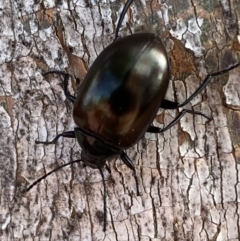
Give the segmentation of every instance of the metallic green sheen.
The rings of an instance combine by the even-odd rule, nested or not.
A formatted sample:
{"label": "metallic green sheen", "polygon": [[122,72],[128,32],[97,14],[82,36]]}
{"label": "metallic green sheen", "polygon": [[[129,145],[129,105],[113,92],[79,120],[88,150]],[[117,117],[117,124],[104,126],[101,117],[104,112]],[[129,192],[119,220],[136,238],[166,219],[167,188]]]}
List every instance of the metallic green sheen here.
{"label": "metallic green sheen", "polygon": [[100,54],[91,67],[79,89],[73,112],[73,117],[77,126],[92,133],[119,149],[125,150],[137,143],[142,137],[154,119],[167,90],[170,77],[169,63],[166,51],[164,46],[160,39],[151,33],[139,33],[121,38],[111,44]]}

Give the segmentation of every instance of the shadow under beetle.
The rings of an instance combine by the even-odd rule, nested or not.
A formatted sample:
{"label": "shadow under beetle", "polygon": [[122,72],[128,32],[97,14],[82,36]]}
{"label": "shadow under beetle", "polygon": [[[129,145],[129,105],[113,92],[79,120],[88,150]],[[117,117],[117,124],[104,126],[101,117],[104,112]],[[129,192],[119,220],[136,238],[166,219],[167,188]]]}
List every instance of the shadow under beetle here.
{"label": "shadow under beetle", "polygon": [[64,77],[64,91],[66,98],[74,104],[73,113],[73,117],[77,127],[72,131],[68,131],[57,135],[52,141],[48,142],[36,141],[37,144],[52,144],[56,143],[59,137],[76,138],[82,149],[80,160],[75,160],[58,167],[40,178],[27,188],[27,192],[35,185],[47,176],[65,166],[82,161],[88,166],[99,169],[102,178],[104,190],[104,226],[103,230],[106,231],[106,187],[102,168],[105,166],[110,173],[110,170],[105,161],[118,157],[132,170],[136,183],[137,196],[139,193],[139,188],[134,165],[124,150],[125,150],[136,144],[143,136],[145,132],[158,133],[162,133],[170,128],[186,113],[188,113],[200,115],[210,120],[210,118],[201,113],[192,110],[182,109],[172,122],[162,129],[151,125],[156,114],[159,108],[170,109],[176,109],[182,107],[188,103],[207,86],[212,77],[223,74],[240,65],[240,62],[227,69],[208,75],[202,83],[197,89],[185,102],[181,104],[164,99],[168,86],[170,78],[170,66],[166,50],[160,38],[151,33],[137,33],[121,38],[118,35],[123,19],[133,0],[128,0],[124,7],[117,25],[114,42],[107,47],[98,57],[92,65],[80,87],[76,99],[68,90],[68,86],[69,74],[59,71],[52,71],[45,74],[55,73]]}

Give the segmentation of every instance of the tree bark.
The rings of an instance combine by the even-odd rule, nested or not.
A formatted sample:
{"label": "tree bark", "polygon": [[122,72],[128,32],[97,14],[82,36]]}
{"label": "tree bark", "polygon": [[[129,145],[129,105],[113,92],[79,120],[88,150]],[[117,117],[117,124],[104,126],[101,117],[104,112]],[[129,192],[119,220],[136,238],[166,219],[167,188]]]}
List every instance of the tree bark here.
{"label": "tree bark", "polygon": [[[137,196],[135,182],[131,171],[119,159],[110,161],[111,175],[104,170],[107,188],[107,231],[103,233],[103,188],[100,172],[80,163],[64,168],[48,177],[25,194],[24,189],[47,172],[60,165],[80,158],[81,149],[75,140],[61,138],[56,145],[36,145],[35,140],[51,140],[58,134],[64,131],[73,130],[72,105],[65,97],[62,87],[62,78],[54,75],[43,76],[44,72],[51,70],[66,71],[72,75],[70,88],[71,92],[77,94],[77,89],[91,65],[101,51],[113,41],[116,27],[124,2],[120,1],[109,2],[83,1],[9,1],[1,2],[0,45],[0,177],[1,203],[0,208],[1,240],[81,240],[86,241],[109,240],[113,241],[138,240],[144,241],[171,240],[226,240],[236,241],[240,239],[239,183],[240,141],[240,87],[239,83],[240,67],[213,79],[206,89],[189,103],[186,108],[201,112],[213,119],[209,122],[203,117],[186,114],[179,122],[162,135],[148,134],[135,146],[127,151],[136,168],[142,196]],[[166,98],[181,103],[196,89],[207,75],[229,67],[239,61],[240,39],[239,32],[240,4],[238,0],[222,1],[207,1],[193,0],[139,1],[135,0],[125,18],[120,33],[121,37],[137,31],[150,31],[161,37],[168,51],[172,69],[172,76]],[[173,120],[179,111],[160,111],[153,124],[160,127],[165,126]]]}

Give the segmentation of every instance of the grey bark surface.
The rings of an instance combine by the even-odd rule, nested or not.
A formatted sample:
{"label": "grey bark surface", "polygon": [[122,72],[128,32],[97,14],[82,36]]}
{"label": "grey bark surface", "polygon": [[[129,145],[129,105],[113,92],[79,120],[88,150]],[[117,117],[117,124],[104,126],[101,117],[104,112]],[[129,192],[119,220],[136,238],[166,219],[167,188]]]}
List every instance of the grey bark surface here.
{"label": "grey bark surface", "polygon": [[[77,93],[77,88],[92,63],[103,49],[113,41],[117,21],[124,5],[124,1],[20,1],[1,1],[0,14],[0,193],[0,240],[81,240],[85,241],[116,240],[120,241],[133,240],[149,241],[194,240],[236,241],[240,239],[240,193],[239,188],[240,170],[240,67],[212,80],[205,90],[187,106],[214,119],[210,122],[199,116],[186,115],[172,128],[162,135],[148,134],[135,146],[126,151],[135,164],[140,185],[141,196],[137,196],[134,179],[131,171],[119,160],[113,160],[109,162],[112,173],[104,171],[107,187],[107,231],[103,233],[103,187],[99,171],[78,164],[64,168],[50,176],[27,193],[23,190],[38,178],[59,165],[80,158],[81,149],[75,140],[61,138],[56,145],[36,145],[35,140],[51,140],[59,133],[73,129],[72,106],[63,93],[61,77],[51,75],[43,77],[43,73],[50,70],[64,70],[73,76],[70,87],[72,93]],[[199,85],[206,75],[228,67],[239,61],[240,41],[240,1],[235,0],[223,1],[184,0],[148,1],[141,1],[136,0],[124,20],[121,32],[123,36],[146,28],[162,38],[168,51],[172,66],[172,76],[167,95],[167,99],[183,102]],[[178,111],[160,111],[154,121],[155,126],[163,127],[175,117]]]}

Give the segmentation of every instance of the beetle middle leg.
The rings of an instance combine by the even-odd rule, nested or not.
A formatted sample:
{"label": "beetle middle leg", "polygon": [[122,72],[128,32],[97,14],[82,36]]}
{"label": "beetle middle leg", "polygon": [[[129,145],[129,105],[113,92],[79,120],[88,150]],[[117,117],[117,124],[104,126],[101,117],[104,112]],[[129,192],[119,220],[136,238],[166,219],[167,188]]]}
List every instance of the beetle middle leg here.
{"label": "beetle middle leg", "polygon": [[72,95],[70,93],[68,89],[68,84],[70,75],[64,72],[60,71],[50,71],[48,72],[43,74],[43,76],[45,76],[49,74],[56,74],[60,75],[64,77],[64,81],[63,82],[64,86],[63,90],[64,88],[64,93],[67,99],[71,101],[73,103],[75,102],[76,98]]}
{"label": "beetle middle leg", "polygon": [[186,109],[183,109],[173,120],[173,121],[168,124],[168,125],[163,128],[156,127],[154,126],[150,126],[147,131],[147,132],[152,133],[162,133],[169,129],[174,125],[187,113],[193,114],[200,115],[206,118],[210,121],[212,119],[200,112],[195,111]]}

